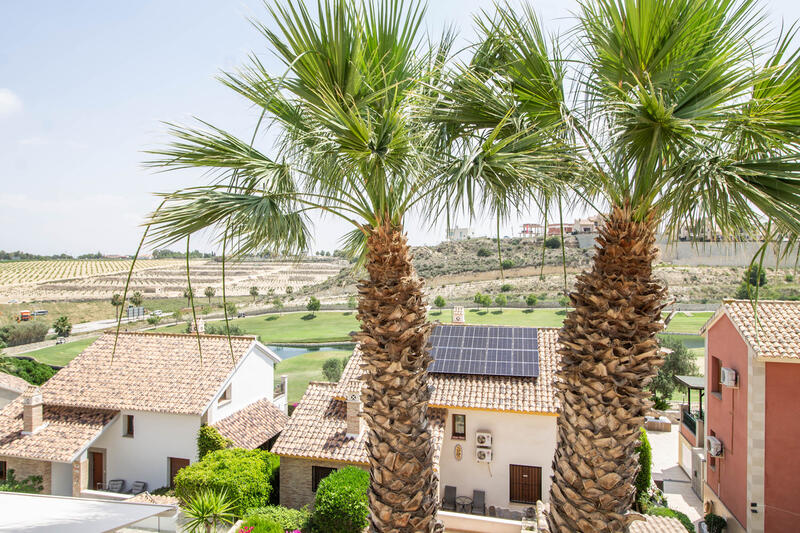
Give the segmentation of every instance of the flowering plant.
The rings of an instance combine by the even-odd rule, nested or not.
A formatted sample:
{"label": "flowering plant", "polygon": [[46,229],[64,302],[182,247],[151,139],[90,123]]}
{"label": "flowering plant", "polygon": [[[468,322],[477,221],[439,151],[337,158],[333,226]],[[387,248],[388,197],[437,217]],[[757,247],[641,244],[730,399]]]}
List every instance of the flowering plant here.
{"label": "flowering plant", "polygon": [[252,533],[254,526],[244,526],[239,529],[238,533]]}

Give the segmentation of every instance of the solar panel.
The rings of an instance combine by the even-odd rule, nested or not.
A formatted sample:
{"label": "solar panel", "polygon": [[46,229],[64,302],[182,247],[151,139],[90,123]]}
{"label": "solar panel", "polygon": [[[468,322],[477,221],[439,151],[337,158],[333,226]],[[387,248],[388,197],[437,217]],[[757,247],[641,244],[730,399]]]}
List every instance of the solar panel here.
{"label": "solar panel", "polygon": [[430,336],[432,360],[429,371],[435,373],[528,377],[538,377],[539,372],[538,343],[537,329],[528,327],[437,325]]}

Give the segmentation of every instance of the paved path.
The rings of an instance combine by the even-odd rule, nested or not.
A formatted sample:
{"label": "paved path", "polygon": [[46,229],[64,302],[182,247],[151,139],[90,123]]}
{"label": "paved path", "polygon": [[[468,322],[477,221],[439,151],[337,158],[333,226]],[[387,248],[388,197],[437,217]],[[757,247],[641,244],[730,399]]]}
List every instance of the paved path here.
{"label": "paved path", "polygon": [[678,463],[678,424],[671,424],[671,432],[664,432],[648,431],[648,436],[652,449],[652,473],[654,478],[664,480],[664,493],[671,508],[683,512],[696,524],[702,517],[702,502],[692,490],[690,480]]}

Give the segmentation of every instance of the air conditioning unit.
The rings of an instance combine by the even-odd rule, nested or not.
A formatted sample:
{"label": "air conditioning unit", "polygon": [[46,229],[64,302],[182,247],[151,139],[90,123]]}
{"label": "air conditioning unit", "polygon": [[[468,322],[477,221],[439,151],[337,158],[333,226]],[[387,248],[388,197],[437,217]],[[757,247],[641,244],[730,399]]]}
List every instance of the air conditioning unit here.
{"label": "air conditioning unit", "polygon": [[488,463],[492,461],[492,450],[485,448],[478,448],[476,451],[476,456],[477,462],[482,463]]}
{"label": "air conditioning unit", "polygon": [[734,369],[726,367],[722,367],[720,371],[720,381],[721,385],[734,388],[738,387],[737,373]]}
{"label": "air conditioning unit", "polygon": [[715,437],[711,436],[707,436],[707,448],[709,456],[719,458],[723,457],[723,445],[721,441]]}
{"label": "air conditioning unit", "polygon": [[476,432],[476,445],[479,447],[487,447],[487,448],[492,446],[492,434],[488,432],[482,432],[478,431],[480,432]]}

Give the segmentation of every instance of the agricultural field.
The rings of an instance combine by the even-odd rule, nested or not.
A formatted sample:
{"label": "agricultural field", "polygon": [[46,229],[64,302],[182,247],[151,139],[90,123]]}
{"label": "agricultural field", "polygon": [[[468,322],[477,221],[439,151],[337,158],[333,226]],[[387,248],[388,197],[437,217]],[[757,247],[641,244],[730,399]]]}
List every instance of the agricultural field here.
{"label": "agricultural field", "polygon": [[[0,263],[0,304],[21,302],[107,300],[114,293],[123,291],[131,264],[129,260],[65,260],[61,261],[29,261]],[[253,285],[264,295],[271,290],[282,295],[290,287],[294,290],[321,282],[338,273],[346,263],[338,260],[314,260],[302,261],[280,260],[230,262],[226,264],[226,291],[229,296],[246,296]],[[186,265],[182,259],[142,260],[136,262],[128,293],[139,291],[147,298],[181,297],[187,285]],[[196,295],[201,296],[205,287],[212,287],[221,294],[222,278],[222,263],[217,260],[190,260],[189,271]]]}

